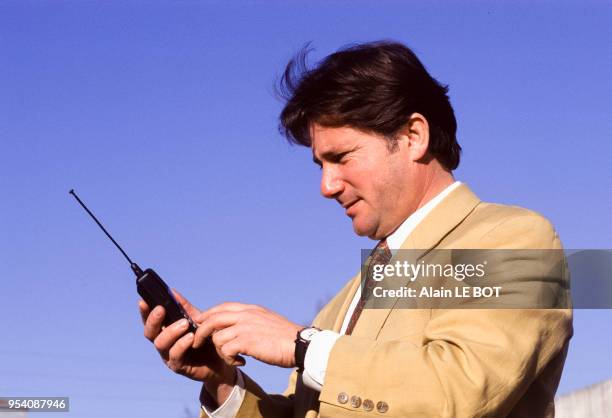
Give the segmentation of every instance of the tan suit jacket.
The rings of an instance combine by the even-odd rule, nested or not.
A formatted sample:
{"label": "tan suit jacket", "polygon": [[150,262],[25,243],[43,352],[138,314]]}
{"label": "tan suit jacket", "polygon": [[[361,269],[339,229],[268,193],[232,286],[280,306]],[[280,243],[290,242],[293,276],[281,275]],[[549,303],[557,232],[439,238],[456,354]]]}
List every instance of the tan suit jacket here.
{"label": "tan suit jacket", "polygon": [[[288,388],[283,395],[268,395],[246,375],[246,395],[237,417],[506,417],[554,417],[554,397],[560,378],[572,332],[572,309],[396,309],[392,307],[388,309],[364,309],[351,336],[341,336],[332,349],[322,391],[319,393],[305,386],[296,371],[291,374]],[[410,235],[402,247],[406,249],[459,248],[490,249],[561,249],[559,238],[548,221],[536,213],[520,208],[481,202],[466,185],[461,185],[438,204]],[[314,326],[338,332],[360,281],[358,274],[322,309],[313,322]],[[561,288],[568,288],[568,276],[542,278],[542,282],[553,281]],[[361,400],[358,408],[346,401],[344,394]]]}

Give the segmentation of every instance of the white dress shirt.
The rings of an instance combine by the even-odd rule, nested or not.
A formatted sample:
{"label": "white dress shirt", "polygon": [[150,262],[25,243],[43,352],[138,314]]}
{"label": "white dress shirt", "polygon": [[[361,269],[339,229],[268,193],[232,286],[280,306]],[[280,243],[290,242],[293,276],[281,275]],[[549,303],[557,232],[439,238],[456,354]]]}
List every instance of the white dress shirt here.
{"label": "white dress shirt", "polygon": [[[346,332],[350,319],[361,296],[361,287],[359,285],[345,316],[339,333],[328,330],[320,331],[312,337],[305,356],[304,369],[302,376],[303,384],[320,392],[324,383],[329,356],[334,345],[338,338]],[[455,181],[424,205],[408,217],[392,234],[387,237],[387,245],[392,252],[398,250],[414,229],[431,211],[437,205],[451,192],[462,183]],[[209,411],[206,406],[202,404],[202,408],[211,418],[234,418],[239,409],[245,396],[244,380],[240,371],[238,369],[236,385],[227,399],[216,411]]]}

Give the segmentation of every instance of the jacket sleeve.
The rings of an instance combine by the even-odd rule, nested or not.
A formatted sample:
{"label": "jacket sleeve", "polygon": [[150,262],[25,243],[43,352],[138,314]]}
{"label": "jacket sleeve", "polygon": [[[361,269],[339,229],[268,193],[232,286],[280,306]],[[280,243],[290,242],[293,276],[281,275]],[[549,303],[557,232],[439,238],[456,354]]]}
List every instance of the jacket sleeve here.
{"label": "jacket sleeve", "polygon": [[248,375],[244,374],[246,391],[244,399],[236,417],[268,417],[272,418],[289,417],[293,416],[293,405],[295,386],[295,382],[297,373],[294,370],[291,374],[288,387],[283,394],[269,395],[253,381]]}

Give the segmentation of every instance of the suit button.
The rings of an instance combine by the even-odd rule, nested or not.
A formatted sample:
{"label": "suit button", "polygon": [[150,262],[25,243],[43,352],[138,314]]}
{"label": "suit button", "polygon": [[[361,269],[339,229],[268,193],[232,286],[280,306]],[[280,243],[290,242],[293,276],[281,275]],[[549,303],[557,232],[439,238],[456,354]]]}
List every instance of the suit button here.
{"label": "suit button", "polygon": [[343,392],[340,392],[337,397],[337,401],[341,404],[345,404],[347,403],[349,398],[347,393]]}
{"label": "suit button", "polygon": [[372,400],[368,399],[364,399],[363,402],[362,406],[365,411],[372,411],[374,407],[374,404]]}
{"label": "suit button", "polygon": [[354,408],[358,408],[361,406],[362,402],[361,398],[359,396],[353,395],[350,399],[350,405]]}
{"label": "suit button", "polygon": [[388,411],[389,407],[387,403],[383,401],[379,401],[376,405],[376,408],[379,413],[385,413]]}

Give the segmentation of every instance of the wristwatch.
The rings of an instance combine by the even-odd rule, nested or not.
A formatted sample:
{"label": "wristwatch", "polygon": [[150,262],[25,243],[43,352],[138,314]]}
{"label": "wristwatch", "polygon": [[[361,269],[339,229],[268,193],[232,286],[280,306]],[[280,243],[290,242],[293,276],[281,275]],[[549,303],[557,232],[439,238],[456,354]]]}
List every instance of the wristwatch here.
{"label": "wristwatch", "polygon": [[298,331],[296,336],[295,345],[295,362],[299,372],[303,372],[304,368],[305,355],[311,340],[314,335],[321,331],[321,329],[314,327],[307,327]]}

